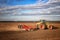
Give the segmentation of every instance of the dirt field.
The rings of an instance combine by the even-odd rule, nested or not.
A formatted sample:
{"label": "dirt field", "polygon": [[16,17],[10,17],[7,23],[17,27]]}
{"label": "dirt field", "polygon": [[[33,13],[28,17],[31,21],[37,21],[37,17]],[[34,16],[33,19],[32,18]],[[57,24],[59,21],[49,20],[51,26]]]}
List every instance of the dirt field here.
{"label": "dirt field", "polygon": [[[36,27],[36,23],[39,23],[37,22],[0,22],[0,32],[3,31],[20,31],[20,28],[18,28],[18,25],[22,24],[23,25],[27,25],[29,27],[35,28]],[[47,22],[50,26],[50,24],[58,28],[60,28],[60,22]]]}
{"label": "dirt field", "polygon": [[28,32],[24,32],[14,31],[4,32],[0,32],[0,40],[60,40],[60,29],[55,29],[57,30],[41,30]]}
{"label": "dirt field", "polygon": [[[16,30],[20,29],[16,26],[19,24],[26,24],[24,23],[15,23],[9,22],[11,23],[7,22],[0,22],[0,40],[60,40],[60,22],[53,22],[49,23],[52,24],[56,27],[58,28],[51,30],[48,29],[44,30],[40,30],[28,32],[26,31],[27,32],[16,31]],[[31,26],[33,25],[34,27],[36,23],[26,23],[27,26],[27,24]],[[8,31],[6,31],[7,29]],[[15,31],[13,31],[14,29]],[[10,30],[8,30],[8,29],[9,29]],[[3,30],[3,31],[2,32],[2,30]]]}

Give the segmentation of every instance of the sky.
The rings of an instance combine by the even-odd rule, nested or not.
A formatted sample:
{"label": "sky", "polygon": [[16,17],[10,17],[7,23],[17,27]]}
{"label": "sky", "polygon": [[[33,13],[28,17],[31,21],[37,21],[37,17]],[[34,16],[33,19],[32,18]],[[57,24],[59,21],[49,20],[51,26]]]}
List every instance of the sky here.
{"label": "sky", "polygon": [[41,18],[41,20],[54,21],[60,21],[60,0],[0,0],[0,21],[39,21]]}

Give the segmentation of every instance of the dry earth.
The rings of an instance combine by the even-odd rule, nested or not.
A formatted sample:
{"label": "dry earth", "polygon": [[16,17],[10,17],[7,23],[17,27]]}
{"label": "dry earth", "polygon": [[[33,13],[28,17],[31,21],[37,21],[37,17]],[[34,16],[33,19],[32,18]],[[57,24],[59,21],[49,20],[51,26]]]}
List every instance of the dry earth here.
{"label": "dry earth", "polygon": [[60,29],[57,29],[53,30],[40,30],[36,31],[26,32],[14,31],[2,32],[0,32],[0,40],[60,40]]}
{"label": "dry earth", "polygon": [[[57,29],[49,30],[50,29],[42,30],[38,30],[29,32],[25,31],[27,32],[23,32],[19,31],[19,28],[17,26],[20,24],[25,24],[33,27],[37,25],[34,25],[37,23],[30,23],[32,22],[28,23],[24,23],[14,22],[0,22],[0,40],[60,40],[60,22],[50,22],[50,24],[53,24],[56,28]],[[16,30],[17,30],[17,31],[16,32]]]}

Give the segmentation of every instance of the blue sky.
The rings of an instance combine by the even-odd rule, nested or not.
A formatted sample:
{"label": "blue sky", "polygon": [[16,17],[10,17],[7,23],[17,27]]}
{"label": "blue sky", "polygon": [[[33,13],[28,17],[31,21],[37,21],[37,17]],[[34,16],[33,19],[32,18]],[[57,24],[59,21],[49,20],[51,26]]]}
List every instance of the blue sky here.
{"label": "blue sky", "polygon": [[33,4],[38,0],[12,0],[14,1],[10,0],[9,1],[7,4],[10,5],[24,5],[29,4]]}
{"label": "blue sky", "polygon": [[37,0],[0,0],[0,4],[3,4],[1,3],[8,5],[21,5],[32,4],[36,3]]}
{"label": "blue sky", "polygon": [[[60,21],[60,0],[0,0],[0,21],[3,21],[1,20],[6,21],[30,21],[34,20],[34,21],[42,19],[47,20],[52,19],[50,20],[56,21]],[[46,16],[47,14],[48,16],[49,17]],[[40,17],[37,17],[38,16]],[[47,18],[46,19],[46,17],[47,17]],[[56,19],[53,19],[54,18]]]}
{"label": "blue sky", "polygon": [[[37,2],[37,0],[0,0],[0,4],[4,4],[11,5],[22,5],[29,4],[33,4]],[[44,2],[45,3],[49,1],[50,0],[40,0],[40,2]]]}

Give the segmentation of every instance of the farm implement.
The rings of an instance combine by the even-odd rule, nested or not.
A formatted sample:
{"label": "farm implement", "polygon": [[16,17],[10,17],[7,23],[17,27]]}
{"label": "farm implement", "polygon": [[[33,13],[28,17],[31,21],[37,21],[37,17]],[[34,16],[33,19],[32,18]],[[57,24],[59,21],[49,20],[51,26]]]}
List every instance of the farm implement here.
{"label": "farm implement", "polygon": [[18,25],[18,28],[22,29],[20,30],[29,31],[39,30],[50,29],[51,30],[55,27],[53,25],[49,24],[44,21],[41,21],[37,23],[36,24],[35,28],[34,28],[30,26],[24,25],[26,24]]}

